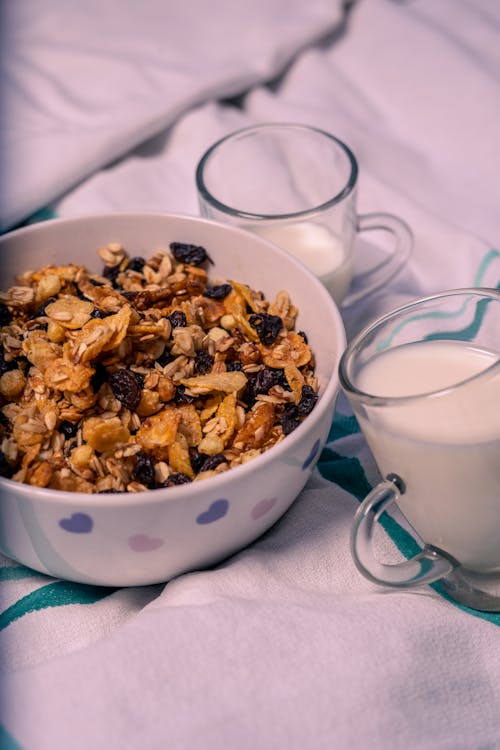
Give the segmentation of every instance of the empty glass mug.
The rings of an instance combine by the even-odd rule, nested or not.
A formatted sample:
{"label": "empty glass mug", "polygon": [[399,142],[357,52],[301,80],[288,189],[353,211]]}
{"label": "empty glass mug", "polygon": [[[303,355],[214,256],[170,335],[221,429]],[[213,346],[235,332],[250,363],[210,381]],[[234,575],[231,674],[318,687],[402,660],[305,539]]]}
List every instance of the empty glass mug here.
{"label": "empty glass mug", "polygon": [[[196,169],[196,179],[201,215],[218,221],[234,224],[257,233],[295,255],[320,278],[337,304],[347,307],[387,283],[406,263],[412,248],[412,235],[406,224],[395,216],[384,213],[358,215],[356,211],[357,161],[351,150],[335,136],[314,127],[294,123],[276,124],[265,123],[233,132],[212,145],[201,158]],[[354,243],[357,232],[384,230],[393,236],[392,249],[385,252],[382,260],[356,276],[356,290],[351,289],[354,272]]]}
{"label": "empty glass mug", "polygon": [[[386,315],[366,327],[347,347],[340,362],[340,380],[384,480],[368,494],[355,514],[350,546],[357,568],[370,580],[400,589],[440,580],[451,598],[476,609],[500,612],[500,291],[481,288],[449,291],[413,302]],[[422,552],[410,560],[392,565],[379,561],[373,551],[373,537],[377,518],[395,502],[424,545]]]}

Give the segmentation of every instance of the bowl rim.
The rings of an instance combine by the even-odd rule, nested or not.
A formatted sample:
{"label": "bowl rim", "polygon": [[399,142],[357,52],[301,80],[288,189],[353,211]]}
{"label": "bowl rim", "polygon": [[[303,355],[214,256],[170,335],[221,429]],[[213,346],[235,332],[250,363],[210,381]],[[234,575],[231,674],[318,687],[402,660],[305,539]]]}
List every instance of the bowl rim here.
{"label": "bowl rim", "polygon": [[214,227],[230,234],[243,235],[260,245],[267,246],[271,252],[284,258],[286,262],[298,267],[316,288],[315,292],[329,312],[329,319],[335,323],[334,339],[338,347],[335,357],[336,363],[313,410],[294,431],[279,443],[247,462],[231,468],[217,475],[199,481],[167,488],[160,488],[138,492],[94,493],[73,492],[32,486],[0,476],[0,491],[4,494],[42,503],[48,501],[57,505],[85,504],[89,507],[107,507],[132,506],[138,504],[157,504],[179,500],[186,501],[204,487],[213,494],[219,494],[219,488],[239,479],[243,480],[260,467],[264,467],[285,454],[306,435],[321,418],[327,406],[338,394],[340,386],[338,368],[339,362],[346,345],[346,333],[340,310],[320,281],[301,261],[270,241],[242,228],[202,217],[188,214],[150,211],[118,211],[80,214],[75,216],[50,219],[11,230],[0,236],[0,253],[9,241],[28,234],[33,234],[56,225],[71,224],[124,219],[133,220],[161,219],[170,220],[180,220]]}

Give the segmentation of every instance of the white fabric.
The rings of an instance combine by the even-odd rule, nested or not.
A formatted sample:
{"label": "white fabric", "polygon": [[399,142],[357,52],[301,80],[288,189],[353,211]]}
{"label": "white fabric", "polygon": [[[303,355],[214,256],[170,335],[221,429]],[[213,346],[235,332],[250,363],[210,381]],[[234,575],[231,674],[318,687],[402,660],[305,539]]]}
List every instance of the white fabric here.
{"label": "white fabric", "polygon": [[[140,67],[146,45],[143,15],[134,19],[138,39],[124,41],[127,12],[111,14],[112,3],[95,4],[86,20],[89,3],[60,5],[44,19],[35,2],[22,1],[31,46],[41,50],[57,37],[59,62],[38,71],[38,97],[32,93],[22,131],[31,135],[36,164],[46,143],[45,182],[22,176],[22,189],[11,191],[7,221],[49,203],[59,217],[113,209],[198,213],[193,169],[204,148],[223,134],[249,122],[289,120],[319,125],[346,140],[360,160],[359,211],[388,211],[398,214],[412,227],[416,244],[409,265],[386,289],[344,313],[349,336],[377,314],[417,296],[448,288],[500,283],[498,158],[500,149],[500,7],[491,0],[407,0],[360,0],[342,22],[339,3],[306,2],[198,3],[160,3],[176,16],[171,26],[148,23],[157,67]],[[261,539],[214,569],[182,576],[165,586],[117,591],[93,603],[72,603],[20,613],[31,595],[54,582],[41,576],[13,578],[5,560],[0,631],[3,700],[0,709],[5,730],[26,750],[218,749],[397,750],[463,750],[500,748],[500,615],[483,616],[458,607],[429,587],[403,592],[383,590],[360,577],[350,558],[348,538],[359,487],[377,481],[376,467],[360,435],[335,433],[329,445],[338,483],[326,480],[318,469],[289,512]],[[110,83],[116,59],[130,68],[127,86],[119,75],[113,98],[83,90],[75,97],[64,74],[76,48],[99,68],[86,81]],[[59,151],[40,124],[55,119],[67,120],[67,146]],[[16,79],[29,90],[34,72],[15,60]],[[389,535],[380,532],[381,554],[400,558]],[[132,87],[149,81],[143,102],[128,101]],[[188,66],[189,74],[163,95],[160,90]],[[229,6],[234,26],[223,33],[222,20]],[[236,75],[227,76],[226,60],[234,55]],[[245,92],[244,98],[230,104],[220,97]],[[350,477],[349,493],[341,488],[343,475]],[[340,399],[339,413],[350,413],[344,399]],[[283,75],[270,86],[264,85],[281,70]],[[81,595],[68,583],[67,597]],[[54,110],[54,91],[59,92],[59,108]],[[60,32],[71,27],[71,39]]]}

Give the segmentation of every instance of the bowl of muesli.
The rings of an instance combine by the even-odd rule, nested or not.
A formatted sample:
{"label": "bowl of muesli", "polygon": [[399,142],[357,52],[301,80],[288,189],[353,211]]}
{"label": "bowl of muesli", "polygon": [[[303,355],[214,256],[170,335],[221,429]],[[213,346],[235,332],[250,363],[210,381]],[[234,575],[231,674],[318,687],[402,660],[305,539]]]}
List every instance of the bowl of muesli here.
{"label": "bowl of muesli", "polygon": [[140,213],[97,215],[47,221],[12,231],[0,238],[0,552],[40,572],[68,580],[107,586],[130,586],[164,582],[184,572],[208,567],[252,542],[280,518],[305,486],[328,435],[339,387],[337,368],[345,343],[344,327],[337,307],[319,281],[299,261],[263,239],[240,229],[189,216]]}

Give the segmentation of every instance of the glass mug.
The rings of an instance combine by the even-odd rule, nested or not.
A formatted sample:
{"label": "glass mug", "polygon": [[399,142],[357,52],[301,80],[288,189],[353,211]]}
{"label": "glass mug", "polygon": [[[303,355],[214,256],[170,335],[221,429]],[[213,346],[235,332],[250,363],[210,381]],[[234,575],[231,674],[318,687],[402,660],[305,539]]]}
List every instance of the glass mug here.
{"label": "glass mug", "polygon": [[[313,127],[294,123],[276,124],[267,123],[238,130],[219,140],[206,151],[197,165],[196,180],[201,215],[218,221],[237,225],[260,235],[295,255],[319,277],[337,304],[346,307],[384,285],[404,266],[411,252],[412,236],[406,224],[395,216],[383,213],[356,214],[357,161],[351,150],[333,135]],[[394,237],[392,252],[385,252],[383,260],[356,277],[357,290],[350,292],[354,271],[353,251],[356,234],[370,230],[385,230]]]}
{"label": "glass mug", "polygon": [[[340,362],[340,381],[384,480],[369,493],[356,512],[351,535],[351,549],[357,568],[370,580],[400,589],[439,581],[452,599],[476,609],[500,612],[500,291],[492,289],[479,288],[449,291],[412,302],[372,322],[346,348]],[[373,551],[373,537],[378,517],[394,502],[424,544],[423,550],[411,560],[395,564],[381,563]]]}

